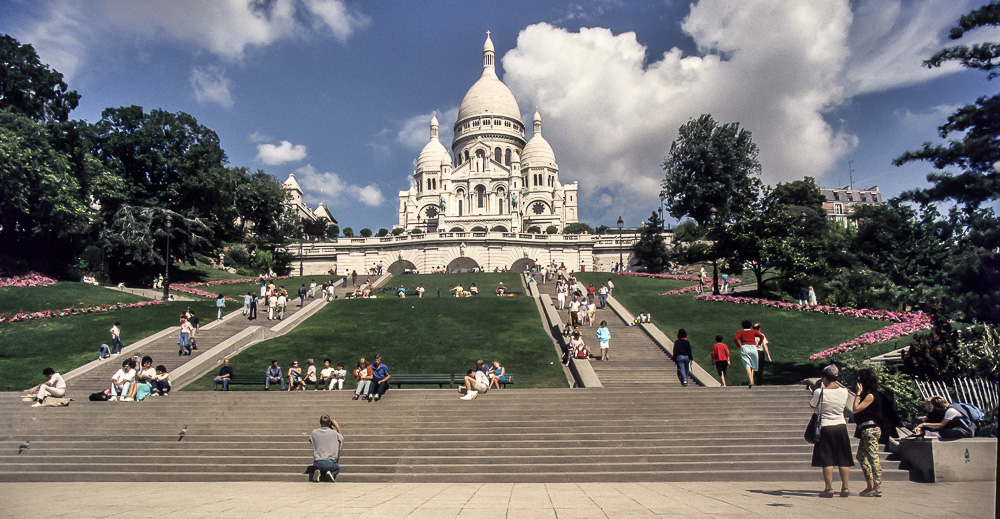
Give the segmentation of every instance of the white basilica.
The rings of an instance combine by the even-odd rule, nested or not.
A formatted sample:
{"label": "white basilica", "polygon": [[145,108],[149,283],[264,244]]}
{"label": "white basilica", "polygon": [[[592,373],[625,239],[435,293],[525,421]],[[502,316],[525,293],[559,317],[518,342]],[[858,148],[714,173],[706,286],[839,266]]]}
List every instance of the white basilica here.
{"label": "white basilica", "polygon": [[516,98],[496,74],[494,47],[488,32],[483,51],[483,69],[481,78],[468,90],[460,105],[451,148],[454,158],[439,140],[437,117],[431,116],[429,141],[419,154],[410,189],[399,193],[399,227],[409,231],[419,229],[424,232],[525,232],[535,225],[542,231],[553,224],[561,233],[566,224],[578,222],[577,182],[565,186],[559,180],[557,163],[552,148],[542,136],[540,114],[535,110],[532,137],[527,141]]}

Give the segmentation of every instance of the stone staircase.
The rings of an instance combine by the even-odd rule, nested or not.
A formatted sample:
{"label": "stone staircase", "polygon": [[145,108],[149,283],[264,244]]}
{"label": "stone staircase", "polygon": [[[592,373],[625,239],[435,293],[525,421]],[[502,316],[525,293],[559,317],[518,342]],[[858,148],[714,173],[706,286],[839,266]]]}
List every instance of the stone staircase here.
{"label": "stone staircase", "polygon": [[[680,387],[679,381],[676,376],[676,368],[669,356],[638,326],[630,326],[613,311],[610,305],[601,310],[598,298],[598,307],[593,328],[586,325],[580,326],[581,335],[591,352],[592,357],[591,366],[605,388],[615,388],[661,387],[668,385]],[[600,361],[599,343],[596,338],[596,330],[602,320],[606,320],[612,337],[610,344],[609,361]],[[558,302],[555,295],[555,280],[552,276],[548,283],[542,282],[536,284],[540,293],[550,295],[553,306],[565,325],[568,314],[569,300],[564,310],[558,310]],[[542,281],[541,276],[537,276],[536,281]]]}
{"label": "stone staircase", "polygon": [[[806,391],[798,387],[725,388],[680,387],[676,385],[612,389],[493,390],[472,401],[463,401],[451,390],[391,389],[381,402],[351,401],[351,392],[181,392],[139,403],[75,401],[67,408],[30,408],[11,393],[0,395],[0,481],[51,481],[55,472],[59,481],[306,481],[305,470],[312,459],[307,436],[326,412],[338,420],[345,435],[341,482],[523,482],[819,480],[819,471],[810,466],[811,447],[801,439],[809,413]],[[884,479],[906,479],[896,462],[884,463]],[[30,439],[30,449],[18,455],[18,445]],[[187,425],[188,434],[178,442],[178,432]]]}

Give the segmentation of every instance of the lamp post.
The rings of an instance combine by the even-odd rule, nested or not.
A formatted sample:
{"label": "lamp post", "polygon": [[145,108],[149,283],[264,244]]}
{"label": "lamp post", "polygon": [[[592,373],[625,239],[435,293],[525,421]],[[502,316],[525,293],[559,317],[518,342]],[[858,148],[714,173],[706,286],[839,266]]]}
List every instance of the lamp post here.
{"label": "lamp post", "polygon": [[619,230],[618,241],[619,239],[619,249],[620,255],[618,267],[618,272],[621,272],[623,261],[623,255],[622,230],[624,225],[624,221],[620,215],[617,221],[617,226]]}
{"label": "lamp post", "polygon": [[665,192],[661,192],[659,196],[660,202],[659,214],[660,220],[660,227],[662,232],[664,225],[663,206],[666,196]]}
{"label": "lamp post", "polygon": [[162,300],[165,302],[169,300],[169,276],[170,254],[170,238],[172,223],[172,217],[168,214],[166,217],[165,225],[166,231],[166,242],[165,265],[164,279]]}
{"label": "lamp post", "polygon": [[[720,295],[718,283],[717,262],[717,254],[715,249],[717,240],[715,237],[712,244],[712,255],[713,277],[713,295]],[[712,223],[712,229],[716,230],[718,225],[717,220],[717,209],[713,206],[710,210],[710,220]]]}
{"label": "lamp post", "polygon": [[303,249],[304,229],[304,225],[300,222],[298,226],[299,242],[299,257],[300,261],[299,270],[299,277],[303,277]]}

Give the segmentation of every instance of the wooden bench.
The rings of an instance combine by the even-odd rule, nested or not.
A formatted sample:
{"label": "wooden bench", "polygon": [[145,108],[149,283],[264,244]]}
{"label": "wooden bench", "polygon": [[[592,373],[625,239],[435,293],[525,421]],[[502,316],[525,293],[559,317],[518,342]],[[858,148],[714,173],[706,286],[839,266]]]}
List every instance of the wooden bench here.
{"label": "wooden bench", "polygon": [[229,386],[238,385],[257,385],[264,386],[264,375],[237,375],[235,374],[230,376]]}

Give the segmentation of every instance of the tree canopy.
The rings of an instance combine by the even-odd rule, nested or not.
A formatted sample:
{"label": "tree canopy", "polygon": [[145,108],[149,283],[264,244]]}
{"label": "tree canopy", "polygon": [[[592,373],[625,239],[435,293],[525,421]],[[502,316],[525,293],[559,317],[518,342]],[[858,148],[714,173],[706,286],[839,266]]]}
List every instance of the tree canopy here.
{"label": "tree canopy", "polygon": [[21,44],[15,39],[5,34],[0,34],[0,110],[6,110],[20,114],[38,122],[66,121],[71,111],[77,107],[80,97],[76,91],[70,90],[63,79],[63,75],[42,63],[31,44]]}

